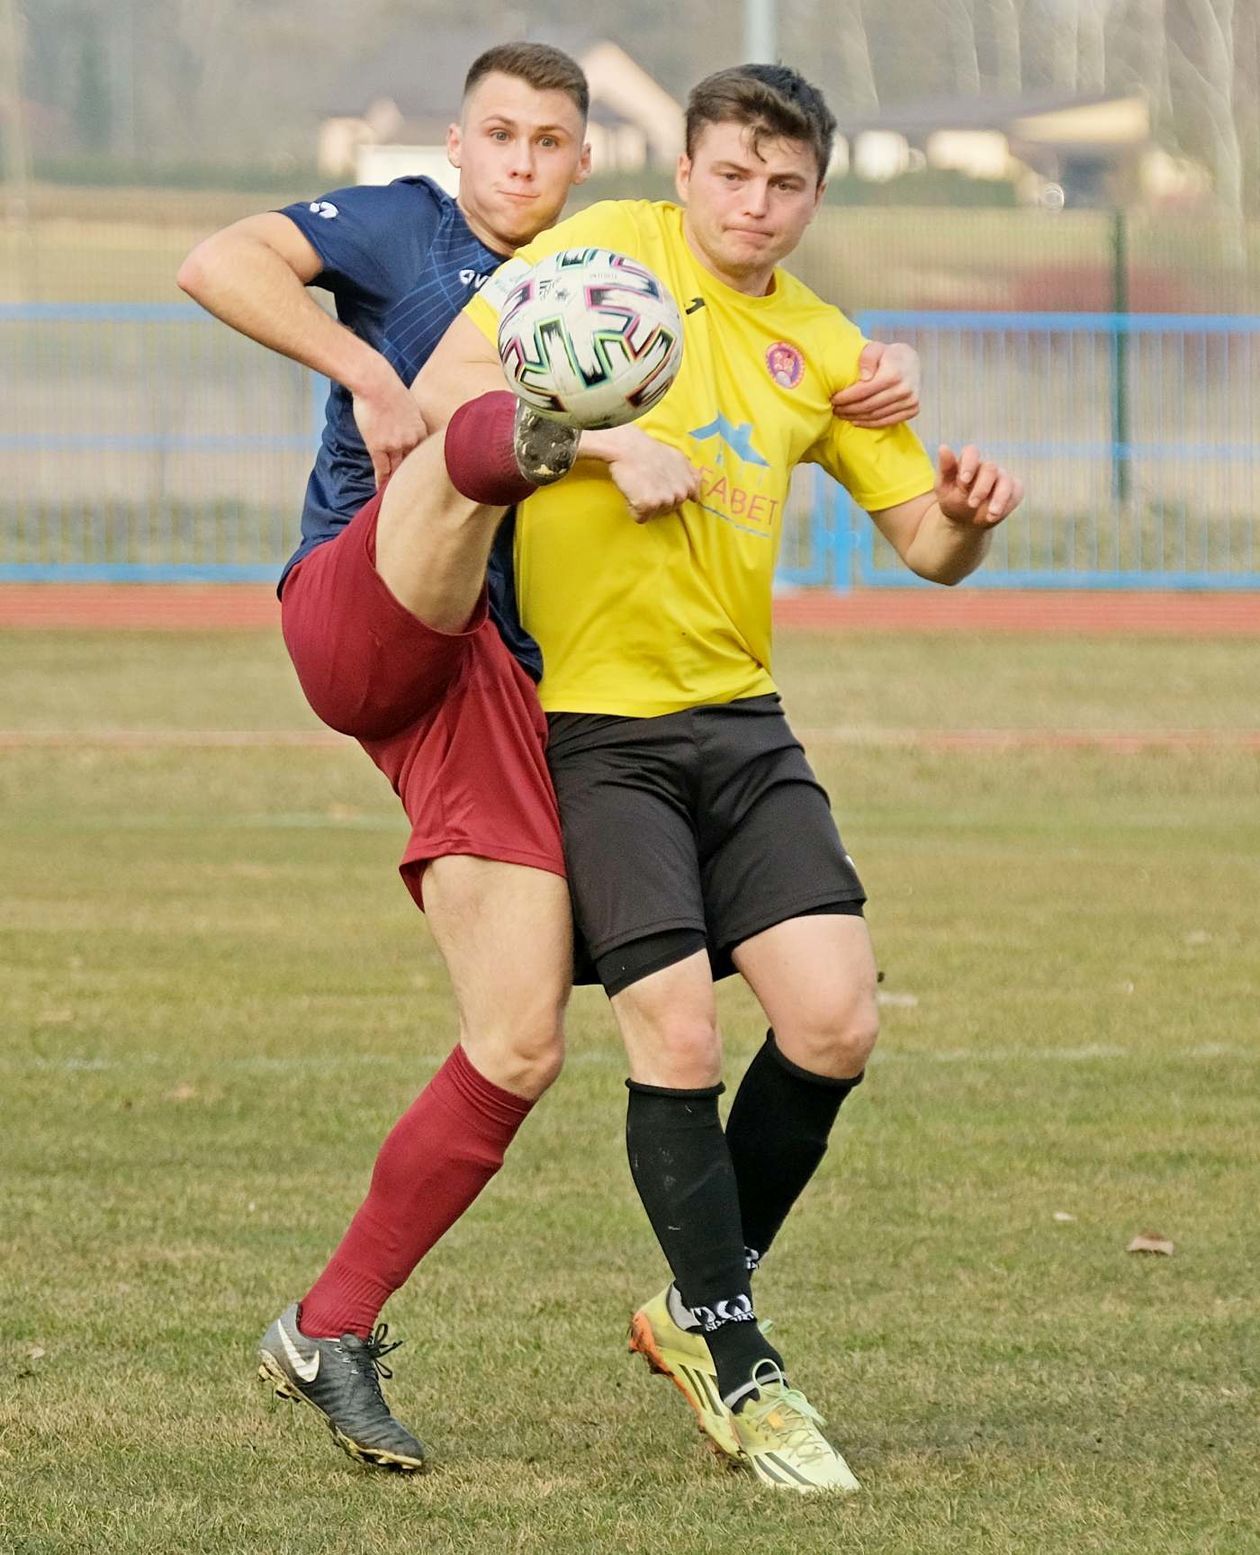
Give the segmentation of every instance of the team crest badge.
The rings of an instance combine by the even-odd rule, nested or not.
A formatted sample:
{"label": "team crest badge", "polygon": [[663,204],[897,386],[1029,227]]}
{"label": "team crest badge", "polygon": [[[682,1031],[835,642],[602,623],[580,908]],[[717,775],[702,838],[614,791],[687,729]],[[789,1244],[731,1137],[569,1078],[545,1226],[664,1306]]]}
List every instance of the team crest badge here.
{"label": "team crest badge", "polygon": [[803,357],[799,350],[789,343],[780,341],[770,346],[766,353],[766,364],[771,377],[776,384],[785,389],[795,389],[801,382],[804,375],[805,365]]}

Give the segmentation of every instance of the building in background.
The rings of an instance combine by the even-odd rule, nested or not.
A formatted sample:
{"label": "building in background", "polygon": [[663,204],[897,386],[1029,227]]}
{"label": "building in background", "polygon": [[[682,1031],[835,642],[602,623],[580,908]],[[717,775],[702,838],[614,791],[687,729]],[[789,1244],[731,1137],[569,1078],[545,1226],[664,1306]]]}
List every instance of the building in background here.
{"label": "building in background", "polygon": [[[457,176],[446,160],[445,139],[448,124],[458,118],[463,81],[469,65],[489,43],[483,29],[443,29],[417,25],[394,34],[379,53],[353,68],[338,85],[319,130],[318,164],[328,179],[381,184],[401,175],[427,174],[453,192]],[[547,32],[533,37],[564,49],[580,62],[591,85],[590,140],[596,173],[671,169],[683,143],[683,108],[618,44],[610,40]]]}
{"label": "building in background", "polygon": [[1154,144],[1149,105],[1142,95],[1084,97],[1045,94],[1006,100],[975,96],[911,102],[860,118],[840,119],[836,169],[874,180],[890,179],[922,167],[956,171],[973,178],[1011,182],[1024,202],[1094,207],[1194,197],[1207,187],[1207,172],[1193,164],[1176,161]]}

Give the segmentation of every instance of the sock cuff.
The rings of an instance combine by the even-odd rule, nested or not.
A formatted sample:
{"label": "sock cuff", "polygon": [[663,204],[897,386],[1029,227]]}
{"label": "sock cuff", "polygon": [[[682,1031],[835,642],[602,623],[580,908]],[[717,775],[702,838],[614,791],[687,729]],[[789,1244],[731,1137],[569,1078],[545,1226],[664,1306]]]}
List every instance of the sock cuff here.
{"label": "sock cuff", "polygon": [[626,1088],[631,1094],[662,1098],[678,1098],[684,1100],[706,1100],[719,1098],[725,1091],[725,1083],[719,1082],[712,1086],[693,1089],[683,1089],[648,1085],[628,1078],[625,1082]]}
{"label": "sock cuff", "polygon": [[522,501],[537,489],[521,475],[514,452],[515,397],[506,389],[490,391],[460,406],[448,422],[444,436],[444,457],[450,482],[462,496],[480,505],[506,508]]}
{"label": "sock cuff", "polygon": [[801,1081],[815,1085],[822,1089],[840,1092],[843,1096],[860,1084],[865,1077],[865,1069],[854,1077],[836,1077],[817,1074],[798,1065],[784,1054],[778,1045],[774,1032],[771,1028],[766,1035],[766,1047],[775,1060],[788,1074]]}
{"label": "sock cuff", "polygon": [[437,1095],[449,1105],[454,1102],[463,1114],[471,1113],[475,1121],[484,1125],[483,1132],[498,1140],[506,1134],[509,1139],[532,1109],[534,1102],[505,1090],[490,1081],[473,1066],[461,1044],[457,1044],[430,1083]]}

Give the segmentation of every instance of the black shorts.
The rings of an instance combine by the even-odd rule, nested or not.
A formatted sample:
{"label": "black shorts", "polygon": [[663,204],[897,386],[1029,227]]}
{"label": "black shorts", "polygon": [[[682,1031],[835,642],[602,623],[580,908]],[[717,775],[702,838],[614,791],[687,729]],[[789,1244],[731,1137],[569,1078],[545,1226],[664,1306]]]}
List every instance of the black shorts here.
{"label": "black shorts", "polygon": [[567,867],[579,935],[594,960],[635,941],[683,929],[703,932],[716,977],[730,974],[733,948],[776,924],[834,904],[862,904],[866,895],[832,818],[830,804],[783,714],[779,697],[773,694],[650,718],[561,713],[549,715],[548,757],[560,810]]}

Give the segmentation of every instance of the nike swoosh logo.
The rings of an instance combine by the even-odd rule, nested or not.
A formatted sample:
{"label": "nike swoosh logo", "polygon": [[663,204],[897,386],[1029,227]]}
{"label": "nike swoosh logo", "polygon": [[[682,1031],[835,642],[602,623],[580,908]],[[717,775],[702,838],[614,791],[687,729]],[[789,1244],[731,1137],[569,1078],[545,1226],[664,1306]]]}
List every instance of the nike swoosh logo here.
{"label": "nike swoosh logo", "polygon": [[318,1374],[320,1362],[320,1352],[315,1350],[309,1360],[304,1360],[281,1323],[278,1330],[288,1359],[296,1375],[307,1384],[312,1383]]}

